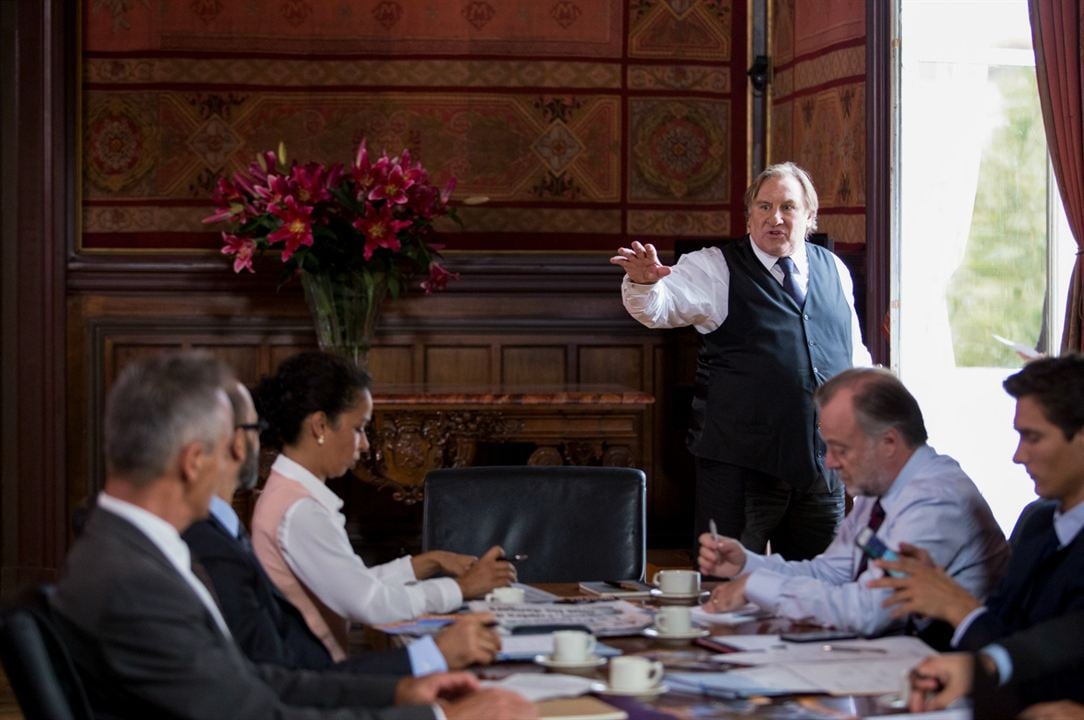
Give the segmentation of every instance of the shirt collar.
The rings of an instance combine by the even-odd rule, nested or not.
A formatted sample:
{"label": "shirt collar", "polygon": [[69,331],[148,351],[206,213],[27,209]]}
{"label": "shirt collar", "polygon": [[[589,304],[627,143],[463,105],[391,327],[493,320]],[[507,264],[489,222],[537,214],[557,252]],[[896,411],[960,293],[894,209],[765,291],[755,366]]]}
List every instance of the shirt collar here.
{"label": "shirt collar", "polygon": [[303,466],[280,453],[273,464],[271,470],[299,483],[303,486],[316,501],[332,512],[337,512],[343,507],[343,501],[312,473]]}
{"label": "shirt collar", "polygon": [[190,571],[191,563],[190,551],[175,527],[156,515],[131,503],[115,498],[102,490],[97,499],[97,506],[128,521],[146,536],[166,557],[173,565],[183,572]]}
{"label": "shirt collar", "polygon": [[1084,525],[1084,502],[1078,504],[1068,511],[1063,513],[1060,509],[1055,511],[1053,523],[1055,532],[1062,547],[1069,544],[1079,533]]}
{"label": "shirt collar", "polygon": [[[790,256],[795,264],[798,274],[803,275],[808,275],[808,260],[806,248],[806,243],[803,241],[797,245],[794,251]],[[750,236],[750,245],[755,255],[764,267],[770,271],[773,269],[780,258],[769,254],[760,249]]]}
{"label": "shirt collar", "polygon": [[230,504],[216,495],[211,497],[210,508],[210,514],[223,525],[228,532],[235,538],[239,536],[240,526],[240,519]]}
{"label": "shirt collar", "polygon": [[933,448],[925,444],[916,448],[889,488],[880,498],[881,503],[883,508],[888,509],[910,481],[936,454]]}

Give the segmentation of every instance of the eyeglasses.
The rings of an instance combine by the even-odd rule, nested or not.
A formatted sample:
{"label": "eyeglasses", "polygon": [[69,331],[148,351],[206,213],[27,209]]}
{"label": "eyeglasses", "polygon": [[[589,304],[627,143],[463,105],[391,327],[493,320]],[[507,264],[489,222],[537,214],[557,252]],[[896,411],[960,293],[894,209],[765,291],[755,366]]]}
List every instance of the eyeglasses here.
{"label": "eyeglasses", "polygon": [[235,425],[235,429],[252,430],[262,433],[269,428],[269,424],[264,418],[258,418],[257,422],[251,423],[239,423]]}

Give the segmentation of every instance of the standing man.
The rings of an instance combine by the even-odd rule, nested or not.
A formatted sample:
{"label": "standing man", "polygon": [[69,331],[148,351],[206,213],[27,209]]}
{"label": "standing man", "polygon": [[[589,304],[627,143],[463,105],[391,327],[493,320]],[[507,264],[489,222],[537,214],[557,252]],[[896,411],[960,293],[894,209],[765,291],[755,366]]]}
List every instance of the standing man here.
{"label": "standing man", "polygon": [[824,444],[818,433],[812,393],[830,377],[854,365],[870,365],[853,304],[853,283],[842,261],[829,251],[805,242],[816,226],[818,196],[806,171],[788,162],[767,167],[745,192],[748,236],[737,242],[684,255],[673,268],[660,264],[655,247],[634,242],[631,248],[620,248],[610,262],[626,269],[622,290],[624,305],[632,316],[651,329],[694,325],[701,337],[688,446],[696,461],[696,532],[704,531],[713,517],[722,535],[739,539],[746,548],[762,553],[770,539],[773,550],[793,560],[813,558],[831,543],[844,509],[843,486],[824,466]]}

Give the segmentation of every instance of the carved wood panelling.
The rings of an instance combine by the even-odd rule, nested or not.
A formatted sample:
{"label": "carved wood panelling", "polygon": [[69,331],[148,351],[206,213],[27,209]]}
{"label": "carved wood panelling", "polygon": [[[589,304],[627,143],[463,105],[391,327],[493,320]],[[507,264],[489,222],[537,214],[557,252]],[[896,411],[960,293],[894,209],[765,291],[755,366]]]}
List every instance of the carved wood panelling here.
{"label": "carved wood panelling", "polygon": [[[616,279],[605,292],[512,295],[501,293],[451,293],[430,297],[408,297],[389,306],[369,360],[378,397],[381,385],[502,385],[507,388],[560,384],[615,384],[659,396],[666,391],[656,386],[656,378],[673,374],[656,366],[671,355],[658,351],[672,334],[648,331],[630,319],[621,307]],[[300,294],[295,291],[242,293],[202,292],[110,292],[88,289],[69,298],[69,454],[68,501],[73,504],[100,486],[103,475],[100,420],[105,395],[120,369],[135,358],[167,348],[203,348],[228,361],[245,383],[252,385],[290,355],[315,345],[308,314]],[[658,517],[648,508],[652,542],[666,544],[688,533],[676,526],[681,516],[666,503],[668,481],[656,466],[664,451],[658,439],[658,410],[648,407],[635,431],[640,438],[631,455],[649,473],[649,493],[666,511]],[[610,419],[604,411],[596,421],[601,437],[611,432],[627,435],[628,427],[609,429]],[[603,448],[564,448],[569,455],[602,452]],[[539,421],[556,423],[552,435],[560,438],[560,420]],[[665,453],[684,452],[683,448],[669,447]],[[539,439],[549,431],[538,425]]]}

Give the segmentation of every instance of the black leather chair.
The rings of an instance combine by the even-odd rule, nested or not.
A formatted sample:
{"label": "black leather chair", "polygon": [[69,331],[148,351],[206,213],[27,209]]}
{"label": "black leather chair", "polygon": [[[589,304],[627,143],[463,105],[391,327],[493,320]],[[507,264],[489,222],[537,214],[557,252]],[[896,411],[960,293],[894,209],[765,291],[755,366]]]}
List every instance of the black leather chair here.
{"label": "black leather chair", "polygon": [[436,549],[479,555],[497,543],[510,555],[527,554],[528,558],[516,564],[520,582],[573,582],[589,580],[642,580],[645,569],[646,545],[646,477],[642,470],[631,468],[553,466],[510,466],[435,470],[427,476],[424,489],[423,550]]}
{"label": "black leather chair", "polygon": [[81,682],[69,655],[50,620],[51,613],[47,597],[50,590],[48,586],[37,586],[24,591],[17,601],[4,610],[0,623],[0,654],[7,677],[26,720],[90,720],[93,716]]}

